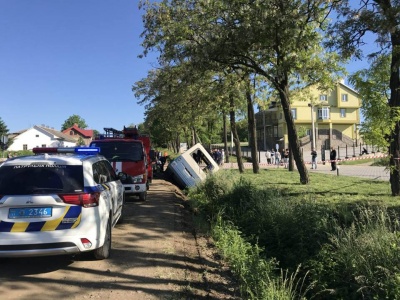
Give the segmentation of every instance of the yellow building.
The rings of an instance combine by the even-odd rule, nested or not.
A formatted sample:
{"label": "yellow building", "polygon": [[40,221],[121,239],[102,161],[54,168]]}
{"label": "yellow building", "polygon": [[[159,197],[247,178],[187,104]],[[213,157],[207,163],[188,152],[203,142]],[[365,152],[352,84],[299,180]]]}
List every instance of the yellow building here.
{"label": "yellow building", "polygon": [[[357,92],[352,89],[341,82],[329,93],[323,93],[317,89],[313,89],[306,95],[297,96],[302,99],[291,99],[291,110],[298,134],[301,146],[310,149],[314,144],[317,149],[329,149],[332,145],[333,147],[352,146],[358,143],[359,138],[358,127],[360,123],[360,114],[361,100]],[[257,136],[259,149],[266,150],[280,148],[278,149],[288,148],[288,138],[287,127],[280,101],[275,102],[271,102],[268,109],[260,110],[256,115],[256,120]],[[313,140],[313,128],[315,132],[315,140]],[[302,132],[306,135],[301,137]]]}

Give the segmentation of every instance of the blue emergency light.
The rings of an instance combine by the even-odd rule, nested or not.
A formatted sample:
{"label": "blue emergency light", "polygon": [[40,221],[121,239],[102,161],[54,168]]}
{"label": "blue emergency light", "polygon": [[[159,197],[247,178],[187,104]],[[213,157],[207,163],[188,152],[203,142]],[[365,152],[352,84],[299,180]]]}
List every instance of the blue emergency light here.
{"label": "blue emergency light", "polygon": [[100,148],[98,147],[77,147],[79,148],[75,148],[75,153],[89,154],[93,154],[100,153]]}
{"label": "blue emergency light", "polygon": [[38,147],[32,149],[35,154],[52,153],[67,153],[88,154],[96,154],[100,153],[100,148],[96,147],[73,147],[67,148],[69,147],[64,148],[50,147],[44,147],[40,148]]}

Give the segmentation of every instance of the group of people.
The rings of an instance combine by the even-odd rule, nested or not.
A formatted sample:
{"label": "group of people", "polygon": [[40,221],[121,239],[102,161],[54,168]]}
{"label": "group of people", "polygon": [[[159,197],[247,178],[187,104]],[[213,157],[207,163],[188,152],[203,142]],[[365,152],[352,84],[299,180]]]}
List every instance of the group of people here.
{"label": "group of people", "polygon": [[[265,154],[267,160],[267,164],[270,165],[278,165],[283,164],[286,169],[288,167],[289,155],[289,151],[288,149],[284,149],[281,154],[278,150],[272,149],[271,151],[267,150]],[[333,146],[332,148],[331,146],[330,154],[331,170],[333,171],[337,170],[336,162],[337,156],[336,151]],[[317,156],[318,156],[317,152],[313,147],[311,150],[311,169],[317,169]]]}
{"label": "group of people", "polygon": [[162,153],[161,151],[155,151],[156,165],[155,163],[156,168],[158,168],[160,172],[164,172],[164,168],[167,161],[168,155],[168,153],[166,152]]}
{"label": "group of people", "polygon": [[225,155],[224,149],[214,149],[211,151],[211,155],[215,161],[218,165],[222,165],[224,163]]}
{"label": "group of people", "polygon": [[265,154],[267,160],[267,164],[270,165],[278,165],[276,166],[282,165],[286,168],[288,167],[289,159],[289,149],[283,149],[281,153],[279,150],[273,149],[271,150],[267,150]]}
{"label": "group of people", "polygon": [[[333,171],[337,170],[337,165],[336,167],[337,160],[337,155],[336,151],[334,147],[331,147],[330,154],[331,171]],[[311,164],[311,169],[317,169],[317,151],[313,148],[312,147],[311,154],[312,159]]]}

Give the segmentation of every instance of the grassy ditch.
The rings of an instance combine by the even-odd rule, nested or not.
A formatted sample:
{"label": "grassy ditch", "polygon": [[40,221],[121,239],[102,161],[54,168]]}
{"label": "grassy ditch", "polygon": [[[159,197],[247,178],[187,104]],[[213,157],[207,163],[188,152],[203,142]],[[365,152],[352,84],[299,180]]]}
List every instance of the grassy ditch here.
{"label": "grassy ditch", "polygon": [[305,186],[298,183],[298,173],[280,169],[274,169],[255,174],[248,171],[241,175],[236,171],[224,170],[209,178],[199,186],[189,191],[189,197],[197,222],[212,235],[221,254],[227,261],[236,275],[244,299],[400,299],[400,225],[398,220],[399,198],[391,197],[389,183],[342,176],[341,177],[314,173],[310,174],[311,183]]}

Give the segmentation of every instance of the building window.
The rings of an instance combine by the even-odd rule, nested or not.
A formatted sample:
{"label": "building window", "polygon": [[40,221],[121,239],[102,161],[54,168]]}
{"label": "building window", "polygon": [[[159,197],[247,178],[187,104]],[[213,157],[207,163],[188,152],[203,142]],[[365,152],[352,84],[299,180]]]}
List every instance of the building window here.
{"label": "building window", "polygon": [[291,111],[293,119],[296,120],[297,118],[297,109],[296,108],[292,108]]}
{"label": "building window", "polygon": [[278,126],[274,126],[273,129],[273,136],[276,137],[278,136]]}
{"label": "building window", "polygon": [[342,102],[347,102],[348,100],[348,94],[342,94]]}
{"label": "building window", "polygon": [[346,116],[346,109],[345,108],[341,108],[340,111],[340,116],[341,118],[345,118]]}
{"label": "building window", "polygon": [[46,147],[46,144],[42,144],[41,147],[44,148]]}
{"label": "building window", "polygon": [[329,107],[322,107],[324,108],[319,108],[318,111],[318,119],[320,119],[324,120],[329,119],[330,112]]}
{"label": "building window", "polygon": [[279,119],[282,119],[283,115],[282,113],[283,112],[279,113]]}
{"label": "building window", "polygon": [[328,100],[327,95],[323,94],[325,95],[320,95],[320,101],[327,101]]}
{"label": "building window", "polygon": [[27,144],[23,144],[23,150],[28,150],[28,145]]}
{"label": "building window", "polygon": [[312,129],[306,129],[306,135],[310,136],[311,138]]}

